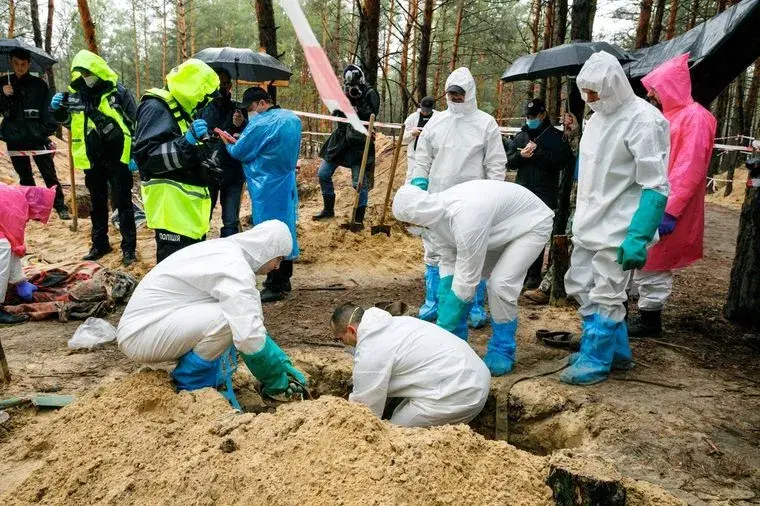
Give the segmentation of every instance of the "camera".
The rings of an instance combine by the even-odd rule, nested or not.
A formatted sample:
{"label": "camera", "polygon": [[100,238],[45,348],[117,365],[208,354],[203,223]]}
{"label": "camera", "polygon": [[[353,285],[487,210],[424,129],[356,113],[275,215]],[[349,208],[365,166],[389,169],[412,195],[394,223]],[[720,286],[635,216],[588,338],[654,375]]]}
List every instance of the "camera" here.
{"label": "camera", "polygon": [[351,98],[356,99],[360,98],[363,94],[362,88],[358,85],[346,85],[344,88],[344,92]]}
{"label": "camera", "polygon": [[62,106],[70,110],[84,110],[84,105],[80,95],[76,93],[64,92],[63,95],[63,99],[61,103]]}

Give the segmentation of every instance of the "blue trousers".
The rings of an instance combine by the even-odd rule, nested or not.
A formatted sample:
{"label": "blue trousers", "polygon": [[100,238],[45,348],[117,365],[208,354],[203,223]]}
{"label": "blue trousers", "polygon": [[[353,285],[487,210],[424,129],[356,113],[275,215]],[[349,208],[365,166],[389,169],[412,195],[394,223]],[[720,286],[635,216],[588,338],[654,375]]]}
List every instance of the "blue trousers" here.
{"label": "blue trousers", "polygon": [[[318,171],[318,176],[322,194],[326,196],[333,196],[335,195],[332,177],[338,166],[337,164],[323,160]],[[365,170],[365,176],[359,196],[359,206],[362,207],[366,206],[368,201],[368,181],[366,169]],[[355,189],[357,188],[360,170],[360,165],[357,164],[350,167],[352,172],[352,184]]]}
{"label": "blue trousers", "polygon": [[221,202],[222,216],[222,221],[223,225],[220,231],[220,237],[226,237],[240,232],[240,225],[239,218],[243,184],[242,182],[236,182],[230,183],[224,182],[220,184],[209,184],[209,192],[211,200],[211,206],[212,214],[218,200]]}

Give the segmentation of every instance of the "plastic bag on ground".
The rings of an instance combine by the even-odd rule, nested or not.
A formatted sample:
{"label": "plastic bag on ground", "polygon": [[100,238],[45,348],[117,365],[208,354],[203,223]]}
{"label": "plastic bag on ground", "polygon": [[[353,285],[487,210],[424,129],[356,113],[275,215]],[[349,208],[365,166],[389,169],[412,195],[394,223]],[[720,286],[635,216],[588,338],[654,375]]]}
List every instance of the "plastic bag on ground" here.
{"label": "plastic bag on ground", "polygon": [[100,318],[91,317],[78,327],[73,336],[68,342],[69,349],[91,349],[98,345],[110,342],[116,340],[117,329],[107,321]]}

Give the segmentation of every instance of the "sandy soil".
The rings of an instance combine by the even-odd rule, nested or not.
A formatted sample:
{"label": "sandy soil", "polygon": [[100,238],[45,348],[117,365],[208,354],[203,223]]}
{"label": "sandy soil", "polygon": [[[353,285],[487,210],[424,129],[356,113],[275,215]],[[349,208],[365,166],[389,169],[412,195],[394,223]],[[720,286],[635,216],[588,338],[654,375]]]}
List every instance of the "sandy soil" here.
{"label": "sandy soil", "polygon": [[[221,438],[207,432],[228,411],[216,394],[196,394],[197,411],[186,394],[172,395],[164,376],[142,374],[111,345],[86,353],[71,353],[65,348],[78,323],[39,322],[0,329],[14,381],[0,387],[0,398],[42,390],[77,394],[83,401],[52,415],[27,408],[10,408],[11,420],[0,426],[0,453],[17,456],[0,471],[0,492],[19,501],[40,497],[46,502],[65,503],[69,489],[75,502],[99,501],[142,502],[163,489],[169,502],[232,500],[230,479],[238,464],[272,466],[289,451],[327,473],[335,469],[324,456],[341,457],[340,479],[348,479],[351,469],[383,469],[379,489],[368,482],[345,482],[347,491],[369,486],[378,502],[426,503],[431,496],[413,496],[388,473],[386,447],[402,431],[363,417],[363,411],[331,399],[279,409],[275,415],[247,416],[233,437],[240,450],[227,454],[220,451]],[[551,370],[566,353],[535,344],[535,329],[578,330],[577,318],[572,309],[521,305],[517,369],[512,375],[493,380],[494,405],[507,407],[509,442],[548,459],[569,456],[576,461],[604,463],[625,479],[642,479],[660,486],[691,504],[760,504],[760,411],[757,402],[760,391],[760,337],[727,322],[722,315],[739,218],[734,204],[707,205],[705,259],[677,274],[673,299],[665,314],[666,344],[639,340],[632,345],[638,365],[632,372],[613,374],[611,381],[585,389],[560,385],[555,375],[529,379],[533,375]],[[385,300],[403,300],[416,307],[422,299],[421,249],[417,241],[395,228],[391,237],[349,234],[337,228],[341,219],[313,225],[308,216],[320,206],[313,165],[305,164],[301,174],[301,221],[299,230],[305,259],[295,267],[294,291],[287,300],[264,307],[268,329],[310,376],[317,394],[345,395],[350,387],[350,357],[331,340],[327,322],[333,307],[348,300],[368,305]],[[445,499],[450,489],[438,482],[448,468],[439,463],[467,450],[483,460],[474,474],[456,469],[454,482],[470,490],[491,488],[493,483],[510,482],[515,459],[521,472],[538,460],[501,443],[483,441],[464,428],[448,428],[409,436],[412,449],[433,438],[454,451],[425,456],[426,470],[412,489],[432,489]],[[261,485],[255,472],[248,474],[252,489],[275,502],[335,502],[333,483],[295,462],[287,476],[304,479],[299,487],[278,476],[272,481],[289,485]],[[34,254],[51,260],[88,250],[86,222],[76,235],[55,217],[47,229],[31,228],[28,236]],[[144,461],[119,438],[124,434],[147,431],[146,448],[155,448],[161,431],[168,434],[164,460],[152,459],[146,449]],[[667,505],[668,499],[651,499],[661,492],[642,483],[626,486],[631,502]],[[531,479],[530,475],[495,489],[500,496],[481,496],[472,503],[502,502]],[[304,451],[306,444],[293,424],[309,425],[302,435],[339,441],[340,447],[319,446],[316,457]],[[329,413],[355,428],[353,420],[362,420],[360,436],[370,435],[372,444],[361,443],[359,454],[344,450],[360,443],[345,427],[334,427]],[[352,196],[346,170],[340,173],[338,214],[347,217]],[[376,223],[383,197],[382,164],[378,166],[378,186],[371,195],[371,221]],[[137,274],[150,267],[151,234],[143,230],[140,240],[143,264],[134,270]],[[274,430],[293,435],[276,439],[274,449],[265,448],[254,433]],[[473,347],[482,353],[489,334],[488,328],[472,332]],[[488,433],[489,412],[472,424],[478,432]],[[140,415],[136,406],[153,398],[161,401]],[[117,469],[110,452],[124,457],[130,465]],[[6,161],[0,158],[0,180],[9,180]],[[546,487],[530,487],[540,505]],[[506,462],[505,467],[489,468],[495,454]],[[388,148],[378,147],[379,159],[388,164]],[[162,473],[167,459],[177,464],[169,473]],[[133,398],[131,390],[142,392],[149,389],[152,394]],[[104,263],[115,267],[119,257],[112,255]],[[200,491],[221,491],[222,496],[202,495]],[[218,215],[211,228],[218,231]],[[108,318],[115,324],[119,312]]]}

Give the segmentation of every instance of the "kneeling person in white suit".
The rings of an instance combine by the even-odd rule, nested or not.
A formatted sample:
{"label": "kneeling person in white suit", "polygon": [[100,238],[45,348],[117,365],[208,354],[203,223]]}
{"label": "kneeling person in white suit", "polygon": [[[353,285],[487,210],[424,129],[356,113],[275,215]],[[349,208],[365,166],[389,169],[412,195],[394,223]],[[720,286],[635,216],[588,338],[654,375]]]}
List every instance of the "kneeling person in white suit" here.
{"label": "kneeling person in white suit", "polygon": [[490,386],[490,375],[488,369],[468,344],[434,324],[416,318],[404,316],[395,317],[377,307],[364,311],[361,307],[348,303],[337,308],[332,317],[331,326],[336,337],[348,346],[355,346],[353,377],[353,390],[348,400],[367,405],[378,417],[382,417],[388,398],[403,398],[389,420],[395,424],[410,427],[421,427],[468,422],[479,414],[486,402]]}
{"label": "kneeling person in white suit", "polygon": [[462,183],[436,194],[431,194],[411,185],[406,185],[399,189],[393,201],[393,212],[396,219],[429,229],[425,233],[434,234],[440,247],[440,272],[438,325],[463,339],[467,340],[467,316],[480,279],[488,279],[488,298],[491,312],[493,333],[484,360],[493,376],[504,375],[513,369],[516,346],[515,335],[517,327],[517,301],[528,269],[548,241],[552,230],[554,213],[531,191],[517,184],[488,180],[476,180]]}
{"label": "kneeling person in white suit", "polygon": [[281,260],[292,251],[292,239],[287,225],[277,220],[268,220],[245,232],[228,237],[194,244],[174,253],[156,266],[141,281],[132,296],[118,325],[117,339],[120,348],[130,359],[143,363],[151,363],[178,360],[172,375],[180,391],[227,385],[225,395],[234,407],[238,407],[231,386],[231,376],[236,366],[236,349],[240,353],[249,369],[262,384],[264,395],[285,393],[295,382],[306,386],[306,379],[270,337],[264,325],[259,292],[256,287],[256,274],[265,274],[277,268]]}

